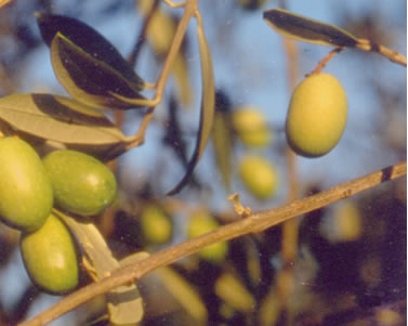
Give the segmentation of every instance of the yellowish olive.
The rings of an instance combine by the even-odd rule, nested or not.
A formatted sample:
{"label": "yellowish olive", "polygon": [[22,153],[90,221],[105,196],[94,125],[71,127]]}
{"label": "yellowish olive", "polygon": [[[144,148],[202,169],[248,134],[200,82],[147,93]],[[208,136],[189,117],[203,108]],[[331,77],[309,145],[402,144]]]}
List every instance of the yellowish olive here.
{"label": "yellowish olive", "polygon": [[268,161],[261,156],[253,155],[250,155],[243,157],[239,164],[239,174],[242,181],[245,186],[250,193],[257,198],[263,200],[268,199],[276,193],[278,182],[278,175],[275,167]]}
{"label": "yellowish olive", "polygon": [[144,237],[149,243],[156,244],[163,244],[167,242],[171,239],[173,226],[171,221],[169,217],[165,213],[162,209],[152,204],[147,204],[144,208],[140,217],[140,222],[142,230]]}
{"label": "yellowish olive", "polygon": [[55,215],[51,214],[44,225],[38,231],[31,233],[22,233],[20,241],[20,248],[25,268],[29,276],[33,283],[46,292],[52,294],[62,294],[74,289],[78,283],[78,276],[79,272],[76,248],[72,237],[67,228]]}
{"label": "yellowish olive", "polygon": [[[188,225],[187,234],[188,238],[194,238],[210,232],[216,230],[219,226],[218,222],[210,215],[202,212],[199,212],[192,215],[188,221]],[[200,250],[198,254],[200,258],[214,263],[218,263],[222,262],[225,258],[227,254],[228,250],[228,243],[223,241],[215,243]]]}
{"label": "yellowish olive", "polygon": [[253,147],[263,147],[269,144],[271,140],[271,134],[268,128],[265,117],[260,110],[250,107],[243,107],[233,112],[232,117],[232,125],[234,130],[239,138],[245,145]]}
{"label": "yellowish olive", "polygon": [[338,79],[331,75],[326,73],[314,74],[304,79],[294,90],[290,103],[286,121],[286,134],[287,140],[291,148],[298,154],[307,157],[319,157],[331,151],[337,144],[340,140],[346,126],[347,114],[347,99],[345,91]]}
{"label": "yellowish olive", "polygon": [[353,241],[357,240],[362,237],[363,229],[363,223],[361,214],[356,204],[349,200],[338,203],[334,208],[331,214],[325,217],[321,226],[323,232],[326,238],[332,242],[342,242]]}
{"label": "yellowish olive", "polygon": [[51,211],[53,203],[53,197],[51,184],[41,160],[33,148],[27,142],[15,137],[8,137],[0,140],[0,218],[7,224],[23,231],[33,231],[39,229],[45,222]]}
{"label": "yellowish olive", "polygon": [[92,157],[83,153],[71,150],[60,150],[49,153],[43,160],[46,169],[51,179],[54,195],[56,205],[61,208],[69,212],[86,216],[91,216],[99,214],[106,208],[111,205],[115,198],[117,190],[117,186],[115,178],[113,174],[105,164]]}

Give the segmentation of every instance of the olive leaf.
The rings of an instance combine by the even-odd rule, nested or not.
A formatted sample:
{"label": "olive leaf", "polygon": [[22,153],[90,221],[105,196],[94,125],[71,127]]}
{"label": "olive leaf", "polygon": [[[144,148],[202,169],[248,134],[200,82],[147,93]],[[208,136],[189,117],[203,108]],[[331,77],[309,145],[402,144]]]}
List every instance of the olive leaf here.
{"label": "olive leaf", "polygon": [[158,283],[157,286],[162,286],[164,291],[171,295],[182,307],[189,316],[199,325],[207,325],[208,319],[208,311],[196,289],[178,273],[169,267],[163,267],[153,272],[159,279],[154,283]]}
{"label": "olive leaf", "polygon": [[212,136],[212,141],[214,152],[215,160],[223,182],[225,189],[229,191],[231,183],[232,151],[234,144],[234,138],[232,134],[231,115],[231,104],[229,99],[224,92],[218,91],[217,90],[215,104],[215,112]]}
{"label": "olive leaf", "polygon": [[173,195],[179,192],[187,183],[190,179],[194,169],[202,155],[204,151],[212,131],[215,107],[215,91],[213,69],[211,54],[205,34],[201,23],[201,19],[198,19],[198,24],[197,33],[201,63],[202,91],[201,106],[199,126],[198,136],[197,137],[195,147],[192,158],[188,164],[185,175],[181,180],[172,190],[168,192],[168,195]]}
{"label": "olive leaf", "polygon": [[[91,268],[90,272],[94,278],[101,279],[116,269],[124,265],[123,262],[119,263],[113,256],[103,237],[93,223],[78,220],[59,211],[55,210],[55,214],[64,221],[64,222],[79,241],[79,243]],[[142,319],[144,312],[143,305],[143,301],[135,284],[120,286],[107,293],[106,298],[110,321],[115,325],[128,325],[137,323]],[[137,258],[139,260],[148,257],[148,253],[141,252],[131,256],[133,261]]]}
{"label": "olive leaf", "polygon": [[15,94],[0,98],[0,120],[9,125],[19,133],[41,139],[45,141],[58,143],[74,149],[81,149],[97,156],[115,156],[121,154],[126,150],[126,146],[132,141],[132,137],[126,137],[102,112],[66,97],[47,94],[25,93],[27,94]]}
{"label": "olive leaf", "polygon": [[145,99],[139,92],[144,89],[145,83],[134,71],[132,67],[121,55],[111,43],[91,27],[73,18],[57,15],[37,14],[38,24],[44,40],[51,48],[51,59],[55,74],[68,93],[77,100],[86,104],[103,108],[129,109],[136,105],[122,102],[112,94],[134,99]]}
{"label": "olive leaf", "polygon": [[283,9],[276,8],[270,10],[264,11],[263,16],[267,23],[271,27],[279,33],[286,37],[305,42],[338,47],[355,47],[359,39],[348,32],[338,27],[315,20],[299,15]]}

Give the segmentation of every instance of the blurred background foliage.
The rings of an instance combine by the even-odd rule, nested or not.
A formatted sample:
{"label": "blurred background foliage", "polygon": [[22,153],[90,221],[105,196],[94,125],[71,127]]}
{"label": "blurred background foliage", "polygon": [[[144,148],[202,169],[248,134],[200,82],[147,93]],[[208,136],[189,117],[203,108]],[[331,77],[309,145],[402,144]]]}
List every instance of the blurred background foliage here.
{"label": "blurred background foliage", "polygon": [[[213,138],[188,187],[177,196],[165,198],[164,194],[181,177],[192,148],[198,123],[199,83],[199,62],[194,29],[189,30],[162,103],[157,107],[143,146],[130,150],[111,165],[117,176],[121,191],[116,204],[98,219],[98,226],[118,259],[140,250],[152,252],[212,230],[237,218],[226,196],[233,192],[240,193],[242,202],[255,210],[274,207],[286,203],[288,190],[288,159],[285,152],[284,121],[292,87],[288,80],[288,65],[297,70],[297,83],[329,52],[328,48],[305,44],[295,44],[296,62],[288,62],[281,37],[267,27],[262,18],[262,10],[284,5],[292,11],[339,26],[358,35],[406,54],[406,2],[399,0],[387,1],[272,1],[209,0],[199,2],[206,32],[213,55],[217,93],[217,111]],[[406,179],[382,185],[362,194],[298,218],[296,229],[296,254],[289,262],[280,255],[286,244],[280,225],[265,232],[212,246],[167,268],[151,274],[141,281],[140,287],[145,301],[146,314],[143,325],[398,325],[406,323]],[[160,4],[156,30],[146,30],[146,40],[134,51],[146,14],[145,7],[155,1],[15,0],[0,10],[0,96],[18,92],[46,92],[66,94],[53,75],[47,48],[41,39],[33,12],[44,11],[72,16],[94,27],[110,40],[124,56],[135,62],[135,69],[146,81],[155,82],[165,57],[166,45],[158,39],[171,40],[171,31],[182,12]],[[349,121],[342,141],[331,153],[320,159],[296,159],[297,196],[310,195],[336,184],[384,167],[406,158],[406,70],[375,54],[347,50],[331,61],[326,69],[342,81],[349,98]],[[37,313],[59,299],[42,294],[29,283],[16,248],[18,233],[0,224],[0,325],[12,325]],[[249,155],[264,160],[272,171],[267,178],[260,176],[261,182],[269,178],[276,184],[261,195],[247,187],[240,171],[241,162]],[[53,323],[57,325],[108,324],[104,319],[96,321],[101,315],[99,302],[95,301]],[[111,117],[129,134],[137,131],[142,115],[141,109],[119,115],[112,112]],[[256,112],[260,116],[243,128],[233,113],[245,111]]]}

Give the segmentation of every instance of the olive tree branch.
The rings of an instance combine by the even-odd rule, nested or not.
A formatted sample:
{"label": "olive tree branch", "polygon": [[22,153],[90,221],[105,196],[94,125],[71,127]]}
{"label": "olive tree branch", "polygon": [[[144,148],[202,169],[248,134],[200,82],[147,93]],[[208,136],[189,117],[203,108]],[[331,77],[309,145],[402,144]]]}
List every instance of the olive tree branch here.
{"label": "olive tree branch", "polygon": [[145,259],[124,267],[119,268],[106,277],[97,282],[88,285],[69,295],[48,309],[29,320],[19,324],[23,326],[43,325],[76,308],[95,297],[104,294],[117,287],[124,284],[137,281],[150,272],[156,269],[170,264],[182,258],[197,252],[207,246],[220,241],[225,241],[254,233],[258,233],[298,216],[312,211],[376,186],[384,182],[398,178],[406,175],[406,162],[401,162],[367,175],[337,185],[327,190],[314,195],[303,198],[277,208],[263,211],[252,214],[247,217],[219,228],[215,231],[168,248],[158,252]]}
{"label": "olive tree branch", "polygon": [[402,54],[394,50],[388,48],[380,44],[378,44],[369,40],[365,39],[358,39],[358,42],[356,46],[358,49],[369,52],[376,52],[383,56],[387,58],[392,62],[399,64],[406,67],[407,65],[407,57]]}

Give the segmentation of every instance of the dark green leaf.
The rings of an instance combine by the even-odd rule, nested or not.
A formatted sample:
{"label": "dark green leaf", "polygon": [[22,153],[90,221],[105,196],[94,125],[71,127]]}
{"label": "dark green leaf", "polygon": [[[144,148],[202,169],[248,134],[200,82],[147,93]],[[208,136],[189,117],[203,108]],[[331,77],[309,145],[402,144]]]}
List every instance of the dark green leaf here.
{"label": "dark green leaf", "polygon": [[144,87],[144,82],[134,71],[131,65],[125,60],[111,43],[91,27],[75,19],[64,16],[56,15],[38,14],[37,19],[44,40],[51,48],[52,61],[56,75],[61,83],[74,98],[87,104],[101,106],[109,108],[129,108],[129,104],[125,104],[113,97],[110,92],[128,98],[143,98],[139,93]]}
{"label": "dark green leaf", "polygon": [[114,156],[124,152],[126,145],[131,142],[131,138],[127,137],[101,112],[93,108],[89,107],[69,98],[47,94],[14,94],[6,97],[0,98],[0,120],[3,121],[19,132],[47,141],[51,141],[65,145],[70,148],[75,148],[82,149],[91,153],[98,153],[98,156]]}
{"label": "dark green leaf", "polygon": [[199,24],[197,31],[200,55],[202,84],[202,94],[199,129],[194,152],[192,157],[188,165],[185,175],[181,180],[167,195],[173,195],[177,193],[185,186],[192,176],[193,171],[204,151],[211,134],[214,116],[215,106],[215,91],[212,60],[211,53],[200,20],[198,20]]}
{"label": "dark green leaf", "polygon": [[137,88],[126,79],[117,71],[103,61],[96,59],[88,53],[84,51],[58,32],[51,44],[51,58],[54,70],[58,79],[72,97],[88,105],[109,108],[128,109],[136,106],[133,104],[128,104],[111,95],[114,93],[129,98],[136,99],[134,98],[143,99]]}
{"label": "dark green leaf", "polygon": [[338,47],[352,47],[356,46],[358,39],[346,31],[335,26],[331,25],[315,20],[304,17],[283,9],[272,9],[263,12],[263,17],[271,27],[284,36],[305,42]]}

